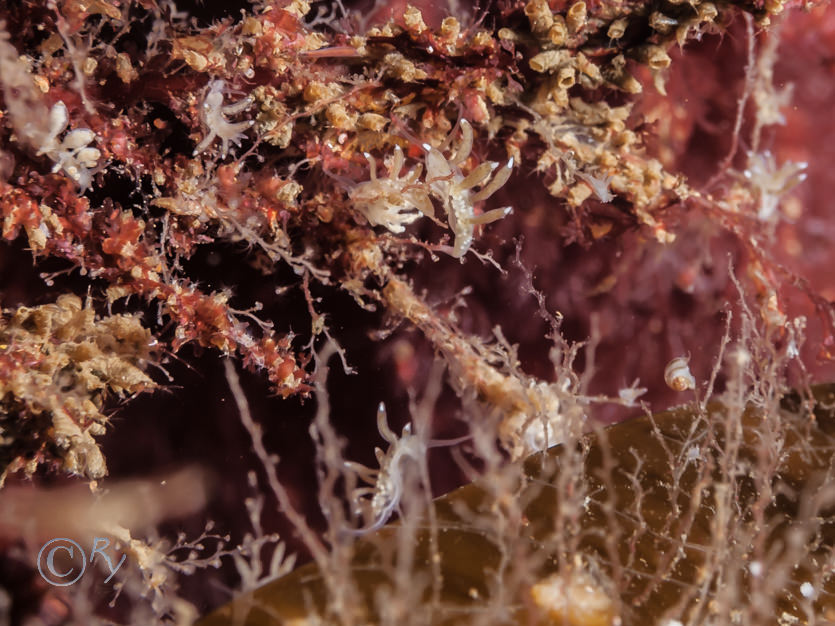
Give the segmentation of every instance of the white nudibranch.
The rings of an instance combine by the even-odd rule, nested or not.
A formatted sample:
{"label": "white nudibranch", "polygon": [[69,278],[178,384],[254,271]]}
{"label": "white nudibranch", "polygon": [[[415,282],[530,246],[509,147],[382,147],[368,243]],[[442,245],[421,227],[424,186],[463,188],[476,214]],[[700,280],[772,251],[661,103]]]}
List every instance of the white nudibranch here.
{"label": "white nudibranch", "polygon": [[345,531],[351,535],[361,535],[379,529],[388,521],[399,505],[404,492],[405,473],[407,462],[419,463],[424,462],[428,448],[456,445],[470,439],[471,435],[448,440],[427,440],[412,432],[411,424],[405,424],[399,439],[388,425],[386,407],[382,402],[378,405],[377,416],[378,433],[390,444],[386,453],[379,448],[375,448],[375,453],[379,466],[376,470],[355,462],[344,461],[345,469],[354,472],[360,479],[373,486],[356,488],[351,494],[355,513],[366,513],[366,522],[370,516],[371,523],[364,527]]}
{"label": "white nudibranch", "polygon": [[589,185],[596,197],[603,203],[609,203],[616,197],[610,191],[609,186],[614,176],[608,175],[601,177],[597,177],[581,172],[576,172],[575,175],[580,178]]}
{"label": "white nudibranch", "polygon": [[[496,221],[511,213],[511,207],[490,210],[480,215],[475,214],[475,204],[486,200],[507,182],[514,166],[514,161],[511,157],[488,182],[489,177],[499,167],[498,163],[488,161],[480,164],[465,177],[458,166],[469,157],[473,144],[473,128],[467,120],[461,119],[462,140],[456,151],[447,159],[441,151],[424,143],[422,146],[426,152],[426,180],[434,196],[441,202],[447,215],[448,223],[455,236],[454,246],[452,256],[460,258],[467,252],[472,242],[475,227]],[[481,189],[476,192],[472,189],[482,185]]]}
{"label": "white nudibranch", "polygon": [[782,196],[801,183],[806,180],[808,163],[786,161],[778,168],[774,155],[769,150],[762,153],[748,153],[748,165],[743,174],[744,178],[749,182],[758,195],[759,206],[757,216],[761,221],[766,221],[776,218]]}
{"label": "white nudibranch", "polygon": [[418,165],[402,177],[400,175],[405,161],[405,157],[400,147],[396,146],[387,177],[378,178],[375,159],[368,153],[364,153],[370,167],[370,180],[357,185],[349,191],[349,196],[355,208],[362,212],[372,226],[384,226],[393,233],[402,233],[407,225],[413,222],[423,215],[433,218],[434,210],[428,193],[417,184],[422,171],[422,165]]}
{"label": "white nudibranch", "polygon": [[96,139],[96,134],[89,128],[80,128],[69,131],[59,142],[58,137],[65,131],[69,123],[69,117],[66,105],[61,101],[57,101],[51,108],[49,114],[49,128],[37,154],[45,154],[55,162],[51,172],[55,173],[61,170],[79,185],[83,191],[91,184],[91,174],[89,170],[95,168],[101,155],[101,151],[88,145]]}
{"label": "white nudibranch", "polygon": [[623,388],[619,390],[619,398],[626,406],[633,407],[637,405],[636,401],[649,390],[643,387],[638,387],[640,381],[637,377],[633,382],[630,387]]}
{"label": "white nudibranch", "polygon": [[201,118],[208,130],[207,134],[194,150],[193,157],[202,152],[213,142],[216,137],[220,137],[222,142],[221,157],[226,157],[231,142],[239,146],[245,130],[249,128],[255,123],[251,120],[235,123],[229,122],[225,116],[237,115],[247,109],[253,104],[253,99],[248,97],[239,102],[223,106],[223,96],[222,92],[225,84],[223,80],[214,80],[209,85],[209,89],[200,108]]}
{"label": "white nudibranch", "polygon": [[689,358],[681,357],[676,357],[669,362],[665,368],[664,377],[666,384],[672,389],[679,392],[696,388],[696,382],[689,368]]}
{"label": "white nudibranch", "polygon": [[[469,158],[473,144],[473,128],[467,120],[461,119],[462,140],[456,150],[448,158],[443,152],[451,142],[451,135],[439,149],[427,143],[420,144],[425,153],[425,178],[420,180],[424,168],[420,164],[401,177],[405,157],[399,146],[395,148],[387,177],[377,178],[375,159],[365,152],[370,168],[370,180],[359,184],[349,191],[349,196],[355,208],[360,211],[373,226],[381,225],[394,233],[401,233],[407,225],[424,216],[434,219],[433,197],[443,208],[447,217],[447,222],[454,235],[454,245],[449,254],[460,259],[470,249],[477,226],[491,223],[508,215],[511,211],[510,207],[495,209],[476,215],[475,205],[489,198],[508,181],[514,165],[513,157],[501,168],[498,163],[487,161],[476,166],[468,175],[464,175],[459,166]],[[417,143],[415,137],[407,136],[410,141]]]}

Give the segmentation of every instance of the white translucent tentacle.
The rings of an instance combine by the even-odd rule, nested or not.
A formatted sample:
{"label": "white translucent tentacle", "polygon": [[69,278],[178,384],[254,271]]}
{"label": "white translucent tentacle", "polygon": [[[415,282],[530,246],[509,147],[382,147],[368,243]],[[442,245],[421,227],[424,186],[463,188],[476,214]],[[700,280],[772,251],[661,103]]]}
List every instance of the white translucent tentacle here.
{"label": "white translucent tentacle", "polygon": [[397,438],[393,431],[390,428],[387,422],[387,414],[385,406],[383,402],[380,402],[378,406],[377,415],[377,423],[378,431],[385,440],[391,444],[397,444]]}
{"label": "white translucent tentacle", "polygon": [[370,179],[373,181],[377,180],[376,162],[370,153],[366,152],[363,153],[367,160],[369,164]]}
{"label": "white translucent tentacle", "polygon": [[468,190],[484,182],[488,177],[492,171],[494,171],[498,164],[491,162],[484,162],[478,166],[460,182],[456,185],[459,190]]}
{"label": "white translucent tentacle", "polygon": [[506,207],[492,210],[480,215],[474,216],[469,222],[474,225],[484,225],[503,218],[510,214],[512,211],[512,207]]}
{"label": "white translucent tentacle", "polygon": [[472,150],[474,134],[471,124],[465,119],[461,119],[462,140],[457,150],[449,159],[450,163],[454,165],[458,165],[466,160],[469,156]]}
{"label": "white translucent tentacle", "polygon": [[480,202],[490,197],[507,182],[514,166],[514,159],[511,157],[505,165],[499,170],[491,181],[481,190],[472,196],[472,202]]}
{"label": "white translucent tentacle", "polygon": [[403,151],[399,146],[395,146],[395,150],[389,175],[390,180],[395,181],[399,178],[401,172],[405,161],[405,157]]}

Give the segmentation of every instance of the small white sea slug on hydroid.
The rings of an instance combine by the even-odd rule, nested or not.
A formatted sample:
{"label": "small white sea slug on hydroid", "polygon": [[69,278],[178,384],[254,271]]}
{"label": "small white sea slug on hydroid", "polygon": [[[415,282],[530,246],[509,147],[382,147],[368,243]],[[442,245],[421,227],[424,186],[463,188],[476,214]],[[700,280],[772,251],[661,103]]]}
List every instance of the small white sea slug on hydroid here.
{"label": "small white sea slug on hydroid", "polygon": [[[475,215],[475,205],[489,198],[508,181],[515,162],[511,157],[504,166],[500,167],[498,163],[486,161],[477,166],[465,177],[458,166],[466,161],[471,152],[473,144],[473,128],[465,118],[460,123],[462,134],[461,142],[453,154],[447,159],[440,150],[425,143],[421,145],[426,153],[426,179],[433,196],[441,202],[447,215],[448,223],[455,236],[452,257],[461,258],[467,252],[472,243],[475,227],[501,219],[511,213],[511,207],[507,207],[491,210],[479,215]],[[478,191],[473,190],[481,185]]]}
{"label": "small white sea slug on hydroid", "polygon": [[423,215],[434,219],[434,209],[428,193],[418,182],[423,168],[420,164],[401,177],[405,157],[400,147],[396,146],[389,168],[389,175],[378,179],[375,159],[370,154],[364,153],[370,167],[370,180],[356,185],[349,192],[349,197],[355,208],[363,214],[372,226],[383,226],[392,232],[398,234],[404,232],[405,226],[412,223]]}

